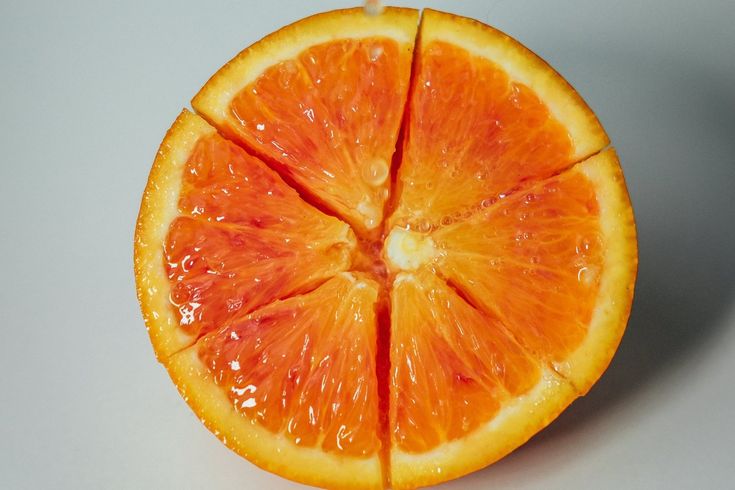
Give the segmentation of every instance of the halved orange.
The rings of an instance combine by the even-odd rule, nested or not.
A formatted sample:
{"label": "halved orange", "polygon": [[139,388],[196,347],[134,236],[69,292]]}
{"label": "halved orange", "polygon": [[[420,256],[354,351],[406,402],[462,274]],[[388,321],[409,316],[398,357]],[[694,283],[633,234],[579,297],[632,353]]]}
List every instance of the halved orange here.
{"label": "halved orange", "polygon": [[609,364],[624,331],[632,300],[637,263],[635,225],[619,161],[595,115],[569,85],[539,58],[505,34],[471,20],[427,9],[418,27],[418,11],[388,7],[380,16],[368,16],[360,9],[330,12],[298,21],[246,49],[214,75],[192,101],[199,116],[184,110],[164,139],[150,175],[136,228],[135,269],[139,297],[156,354],[193,410],[223,443],[259,466],[296,481],[328,488],[414,488],[455,478],[494,462],[525,442],[592,386]]}

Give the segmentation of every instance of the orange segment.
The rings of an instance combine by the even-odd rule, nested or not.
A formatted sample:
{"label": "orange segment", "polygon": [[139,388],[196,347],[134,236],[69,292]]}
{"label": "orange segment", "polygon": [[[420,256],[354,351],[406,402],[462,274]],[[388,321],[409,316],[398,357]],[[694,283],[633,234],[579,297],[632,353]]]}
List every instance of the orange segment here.
{"label": "orange segment", "polygon": [[[238,313],[245,313],[279,298],[314,288],[321,282],[348,267],[355,237],[345,223],[321,213],[306,203],[271,170],[236,146],[220,137],[198,116],[184,111],[177,121],[164,142],[147,190],[148,199],[170,199],[165,203],[154,203],[167,211],[166,228],[157,223],[163,250],[156,250],[152,236],[141,233],[136,248],[136,259],[144,261],[152,271],[165,264],[166,282],[161,281],[162,277],[144,277],[151,287],[140,290],[146,307],[150,310],[153,340],[170,344],[160,349],[166,355],[191,343],[196,338],[221,325]],[[170,305],[151,305],[152,295],[166,290]],[[153,208],[141,212],[140,227],[152,225],[151,214],[162,210]],[[164,182],[178,177],[180,183],[175,188],[165,189]]]}
{"label": "orange segment", "polygon": [[424,268],[415,273],[402,273],[397,276],[391,294],[392,332],[391,359],[391,426],[394,448],[409,453],[425,452],[445,443],[465,436],[494,417],[506,400],[529,391],[539,380],[539,366],[512,339],[498,320],[473,308],[445,284]]}
{"label": "orange segment", "polygon": [[227,444],[256,463],[311,484],[328,486],[372,488],[380,486],[377,383],[375,371],[377,284],[361,276],[344,273],[331,279],[310,293],[274,303],[213,331],[187,350],[174,356],[169,367],[172,376],[196,412]]}
{"label": "orange segment", "polygon": [[[484,310],[497,315],[520,342],[541,358],[564,364],[589,335],[593,317],[599,308],[608,308],[610,299],[601,295],[601,285],[607,275],[636,266],[633,257],[608,256],[618,243],[628,241],[632,223],[618,199],[625,191],[614,176],[602,182],[591,179],[586,173],[614,172],[619,168],[614,153],[607,151],[560,175],[535,184],[502,200],[487,210],[465,221],[438,230],[432,237],[442,253],[437,269]],[[598,345],[605,365],[609,362],[609,349],[616,346],[624,325],[617,325],[610,346]],[[619,225],[609,229],[609,213],[618,213]],[[629,272],[626,287],[632,288]],[[623,297],[631,294],[620,290]]]}
{"label": "orange segment", "polygon": [[593,114],[566,83],[541,60],[504,34],[478,23],[433,11],[426,11],[423,17],[407,129],[398,181],[400,196],[390,226],[410,226],[421,231],[461,218],[482,207],[489,205],[525,181],[547,177],[603,147],[608,140]]}
{"label": "orange segment", "polygon": [[[432,485],[459,477],[482,468],[502,458],[522,444],[552,421],[576,398],[577,394],[571,385],[550,369],[544,369],[537,384],[525,394],[510,398],[502,406],[497,415],[462,438],[444,443],[431,450],[419,453],[406,452],[397,447],[391,451],[391,488],[398,490],[405,490]],[[446,397],[451,398],[450,392]]]}
{"label": "orange segment", "polygon": [[[298,33],[286,28],[243,52],[214,76],[193,101],[194,107],[227,133],[264,157],[316,201],[342,216],[361,232],[376,229],[382,222],[383,208],[389,194],[391,163],[407,93],[417,16],[415,11],[389,8],[382,16],[369,18],[359,10],[343,11],[340,19],[317,15],[300,23]],[[254,62],[261,51],[272,50],[277,46],[286,52],[280,62],[264,67]],[[345,38],[332,37],[328,33],[345,28],[336,22],[348,23],[352,32]],[[221,101],[219,93],[225,85],[232,97]],[[299,52],[289,53],[298,34]]]}
{"label": "orange segment", "polygon": [[327,452],[355,456],[373,456],[381,446],[377,434],[377,400],[375,370],[375,302],[377,298],[377,285],[367,281],[359,281],[350,275],[342,275],[332,279],[310,294],[274,303],[205,337],[197,346],[200,359],[212,371],[216,383],[226,391],[237,411],[247,418],[255,420],[273,433],[282,433],[295,444],[310,447],[319,446]]}
{"label": "orange segment", "polygon": [[[180,328],[188,334],[198,337],[221,325],[238,313],[247,313],[255,308],[291,294],[311,289],[324,280],[345,269],[349,261],[349,251],[347,242],[322,242],[318,228],[306,231],[301,235],[295,233],[296,226],[291,232],[277,235],[263,232],[259,227],[218,225],[180,216],[172,222],[165,245],[165,257],[171,290],[171,302],[177,309]],[[339,239],[327,228],[327,235]]]}
{"label": "orange segment", "polygon": [[473,308],[441,280],[424,268],[415,272],[398,274],[391,295],[392,314],[391,351],[391,434],[393,443],[390,462],[392,489],[411,489],[455,478],[485,466],[509,453],[556,417],[577,395],[571,384],[533,358],[515,342],[498,319]]}

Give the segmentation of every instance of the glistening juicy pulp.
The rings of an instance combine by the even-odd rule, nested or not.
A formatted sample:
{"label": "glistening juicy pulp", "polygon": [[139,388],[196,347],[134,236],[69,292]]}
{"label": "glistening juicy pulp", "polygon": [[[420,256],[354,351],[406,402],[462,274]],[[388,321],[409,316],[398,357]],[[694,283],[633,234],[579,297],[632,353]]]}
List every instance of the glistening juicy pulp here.
{"label": "glistening juicy pulp", "polygon": [[375,370],[377,338],[375,308],[379,285],[362,276],[343,273],[331,279],[317,289],[308,294],[273,303],[210,334],[198,344],[200,358],[215,374],[215,382],[226,390],[235,409],[249,419],[254,420],[276,434],[283,434],[295,444],[350,456],[373,456],[379,449],[377,387]]}
{"label": "glistening juicy pulp", "polygon": [[374,230],[382,223],[384,206],[390,191],[390,168],[408,86],[411,55],[394,40],[376,37],[357,40],[340,40],[308,48],[295,59],[283,61],[269,68],[235,97],[231,104],[231,115],[226,127],[233,135],[275,165],[313,198],[340,215],[359,231]]}
{"label": "glistening juicy pulp", "polygon": [[539,377],[539,365],[513,339],[498,320],[473,308],[433,273],[425,268],[415,272],[401,273],[396,278],[391,295],[393,320],[391,326],[391,433],[393,445],[407,452],[425,452],[441,444],[464,436],[492,418],[507,399],[524,393],[535,385]]}
{"label": "glistening juicy pulp", "polygon": [[571,171],[532,185],[464,221],[444,227],[431,235],[444,254],[437,268],[440,274],[461,289],[478,307],[499,317],[518,340],[539,358],[551,361],[562,361],[580,344],[586,334],[598,292],[604,257],[604,245],[599,226],[599,209],[594,188],[582,173]]}
{"label": "glistening juicy pulp", "polygon": [[179,205],[180,216],[171,223],[165,245],[166,268],[171,282],[171,302],[175,306],[182,330],[197,337],[221,326],[236,315],[247,313],[274,300],[308,290],[349,266],[351,252],[354,247],[354,235],[345,223],[321,213],[299,198],[298,194],[284,183],[275,172],[234,144],[215,134],[199,139],[184,169]]}
{"label": "glistening juicy pulp", "polygon": [[[292,189],[263,163],[217,135],[199,142],[186,168],[180,203],[181,216],[172,223],[167,241],[168,272],[182,329],[200,336],[198,354],[240,414],[301,446],[357,457],[375,456],[384,441],[405,452],[421,453],[460,438],[493,419],[505,402],[532,389],[545,362],[562,359],[582,341],[596,296],[602,259],[595,191],[581,174],[561,172],[572,163],[570,138],[530,88],[514,82],[496,65],[447,43],[432,43],[423,49],[415,77],[397,182],[391,182],[389,171],[408,81],[406,58],[389,39],[335,41],[310,48],[296,58],[275,64],[233,98],[225,133],[261,157],[299,191]],[[408,273],[400,261],[388,262],[381,243],[396,226],[423,236],[432,244]],[[390,338],[381,334],[377,319],[390,311]],[[392,188],[397,194],[393,215],[382,218]],[[336,214],[353,226],[329,216],[317,209]]]}
{"label": "glistening juicy pulp", "polygon": [[399,195],[398,206],[391,219],[391,226],[409,226],[422,231],[466,217],[484,206],[488,206],[523,182],[547,177],[571,164],[572,144],[565,128],[553,118],[545,104],[527,86],[511,80],[506,72],[492,62],[446,42],[435,41],[422,48],[419,54],[409,107],[408,124],[397,185]]}

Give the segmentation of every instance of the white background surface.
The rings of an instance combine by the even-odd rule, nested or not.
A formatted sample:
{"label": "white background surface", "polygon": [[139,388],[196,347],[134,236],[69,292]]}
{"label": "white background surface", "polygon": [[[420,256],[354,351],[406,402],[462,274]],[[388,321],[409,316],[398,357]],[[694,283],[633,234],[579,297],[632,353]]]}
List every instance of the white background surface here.
{"label": "white background surface", "polygon": [[[0,2],[0,324],[0,489],[290,489],[299,486],[259,470],[224,448],[194,417],[154,358],[135,297],[132,264],[133,229],[140,198],[157,146],[175,116],[213,72],[239,50],[282,25],[317,11],[354,5],[347,1],[115,2]],[[638,221],[640,253],[638,288],[630,324],[618,355],[600,383],[525,447],[492,467],[440,488],[447,489],[636,489],[733,488],[735,477],[735,212],[735,2],[544,1],[427,1],[413,5],[434,7],[474,17],[506,31],[545,58],[577,88],[601,118],[621,156]]]}

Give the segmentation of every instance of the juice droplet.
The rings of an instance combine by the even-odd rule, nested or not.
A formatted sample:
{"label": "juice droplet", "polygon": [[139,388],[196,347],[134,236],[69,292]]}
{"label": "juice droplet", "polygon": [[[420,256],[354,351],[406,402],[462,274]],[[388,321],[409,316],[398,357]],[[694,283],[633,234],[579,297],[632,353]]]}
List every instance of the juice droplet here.
{"label": "juice droplet", "polygon": [[374,187],[381,186],[386,180],[389,174],[389,167],[386,161],[380,158],[375,158],[362,168],[362,176],[365,182]]}
{"label": "juice droplet", "polygon": [[373,46],[370,50],[370,61],[372,62],[376,62],[382,55],[384,51],[383,47],[379,45],[375,46]]}
{"label": "juice droplet", "polygon": [[380,0],[366,0],[364,6],[364,11],[367,15],[372,16],[376,16],[382,13],[384,8]]}
{"label": "juice droplet", "polygon": [[380,220],[380,211],[367,199],[365,198],[359,202],[356,208],[357,211],[363,216],[365,225],[369,229],[373,229],[379,224]]}
{"label": "juice droplet", "polygon": [[596,267],[592,266],[581,267],[578,271],[578,281],[584,285],[589,286],[593,284],[596,280],[598,275],[598,271]]}
{"label": "juice droplet", "polygon": [[497,201],[497,199],[493,198],[486,198],[481,201],[481,205],[483,208],[487,208],[489,207]]}
{"label": "juice droplet", "polygon": [[511,94],[509,99],[513,106],[517,108],[521,108],[521,103],[520,94],[521,90],[518,84],[512,83],[511,86]]}
{"label": "juice droplet", "polygon": [[427,233],[431,231],[432,227],[431,222],[430,224],[429,220],[424,218],[419,221],[418,226],[418,230],[423,233]]}

